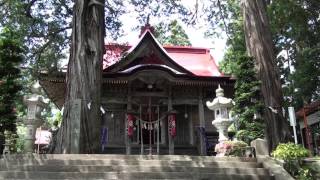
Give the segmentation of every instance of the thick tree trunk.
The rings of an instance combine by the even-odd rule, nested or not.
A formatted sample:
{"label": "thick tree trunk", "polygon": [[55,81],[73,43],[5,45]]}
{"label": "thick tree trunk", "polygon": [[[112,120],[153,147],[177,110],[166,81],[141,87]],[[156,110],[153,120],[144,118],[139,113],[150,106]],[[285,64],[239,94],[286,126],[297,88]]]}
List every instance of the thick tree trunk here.
{"label": "thick tree trunk", "polygon": [[244,26],[246,45],[249,56],[254,57],[258,73],[258,78],[261,82],[261,89],[264,105],[265,106],[263,116],[266,123],[266,136],[269,143],[269,150],[274,149],[280,142],[284,142],[290,138],[289,126],[282,114],[283,97],[278,69],[275,60],[275,56],[271,33],[269,25],[269,21],[266,12],[266,2],[263,0],[242,0],[242,5],[244,20]]}
{"label": "thick tree trunk", "polygon": [[104,0],[79,0],[75,2],[73,12],[72,43],[70,51],[70,57],[68,66],[68,70],[66,78],[67,86],[65,98],[63,121],[60,129],[57,135],[57,143],[54,150],[55,153],[95,153],[99,152],[101,120],[100,112],[102,67],[102,63],[104,51]]}

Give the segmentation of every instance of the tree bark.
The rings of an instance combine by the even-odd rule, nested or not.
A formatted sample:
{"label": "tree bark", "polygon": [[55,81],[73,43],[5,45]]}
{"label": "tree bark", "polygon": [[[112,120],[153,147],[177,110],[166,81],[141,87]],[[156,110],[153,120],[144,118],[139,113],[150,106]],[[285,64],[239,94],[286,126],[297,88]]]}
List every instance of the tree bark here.
{"label": "tree bark", "polygon": [[261,89],[264,106],[264,111],[263,116],[266,123],[266,135],[269,145],[269,151],[273,150],[280,142],[284,142],[291,138],[288,123],[282,115],[283,98],[278,67],[276,65],[274,49],[269,22],[266,10],[266,2],[263,0],[242,0],[242,6],[244,21],[244,27],[247,51],[250,56],[254,57],[256,64],[258,78],[261,82]]}
{"label": "tree bark", "polygon": [[100,113],[102,65],[104,50],[104,30],[105,26],[104,21],[104,0],[79,0],[75,2],[73,10],[72,35],[72,42],[70,50],[70,55],[66,79],[67,87],[66,91],[62,126],[57,135],[57,143],[54,149],[54,153],[96,153],[99,151],[100,143],[101,118]]}

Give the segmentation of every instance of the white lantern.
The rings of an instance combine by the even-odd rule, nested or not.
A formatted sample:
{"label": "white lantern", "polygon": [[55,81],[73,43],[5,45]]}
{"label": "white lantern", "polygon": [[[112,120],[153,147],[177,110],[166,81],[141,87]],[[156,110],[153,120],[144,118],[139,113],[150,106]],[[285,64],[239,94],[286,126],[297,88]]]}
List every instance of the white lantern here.
{"label": "white lantern", "polygon": [[233,102],[232,99],[224,97],[224,91],[219,85],[217,90],[216,88],[216,97],[212,102],[208,101],[207,102],[206,104],[209,109],[213,111],[214,111],[215,118],[212,122],[212,123],[217,129],[219,133],[219,142],[221,142],[227,140],[228,140],[227,129],[232,123],[234,121],[229,117],[231,107],[233,106]]}

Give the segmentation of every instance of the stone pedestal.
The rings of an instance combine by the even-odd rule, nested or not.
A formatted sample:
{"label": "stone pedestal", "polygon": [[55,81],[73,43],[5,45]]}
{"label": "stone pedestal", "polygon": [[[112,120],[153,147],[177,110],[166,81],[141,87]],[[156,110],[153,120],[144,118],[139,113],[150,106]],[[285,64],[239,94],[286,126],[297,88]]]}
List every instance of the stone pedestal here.
{"label": "stone pedestal", "polygon": [[256,156],[263,155],[269,155],[268,144],[266,140],[258,138],[258,139],[253,140],[250,144],[250,146],[255,148],[255,150]]}
{"label": "stone pedestal", "polygon": [[35,138],[36,128],[37,128],[36,124],[35,124],[31,122],[26,122],[25,125],[26,123],[27,131],[25,137],[24,148],[24,152],[27,153],[33,153],[34,151],[34,146]]}
{"label": "stone pedestal", "polygon": [[219,142],[221,142],[225,141],[229,139],[228,136],[228,128],[232,123],[233,121],[226,119],[218,119],[220,120],[216,120],[212,121],[212,123],[217,129],[219,133]]}

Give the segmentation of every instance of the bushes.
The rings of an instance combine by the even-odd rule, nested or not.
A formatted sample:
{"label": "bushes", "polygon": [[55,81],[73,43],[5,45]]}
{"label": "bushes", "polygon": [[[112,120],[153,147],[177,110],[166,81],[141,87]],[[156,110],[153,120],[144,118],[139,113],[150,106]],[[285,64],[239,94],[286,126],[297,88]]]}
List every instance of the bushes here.
{"label": "bushes", "polygon": [[308,150],[304,148],[300,145],[297,145],[293,143],[287,143],[285,144],[279,144],[276,149],[276,150],[272,152],[272,157],[273,155],[276,159],[280,159],[285,161],[296,160],[300,160],[301,158],[308,157],[310,153],[309,150]]}
{"label": "bushes", "polygon": [[243,141],[225,141],[216,145],[215,150],[215,151],[218,154],[226,156],[244,156],[244,151],[248,144]]}
{"label": "bushes", "polygon": [[312,174],[311,169],[305,166],[302,166],[302,159],[309,156],[310,154],[309,150],[306,149],[300,145],[297,145],[293,143],[287,143],[283,144],[279,144],[276,149],[276,150],[272,152],[272,156],[276,158],[284,161],[284,167],[290,174],[298,179],[303,180],[313,180],[314,178]]}

